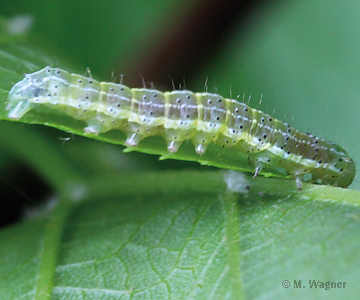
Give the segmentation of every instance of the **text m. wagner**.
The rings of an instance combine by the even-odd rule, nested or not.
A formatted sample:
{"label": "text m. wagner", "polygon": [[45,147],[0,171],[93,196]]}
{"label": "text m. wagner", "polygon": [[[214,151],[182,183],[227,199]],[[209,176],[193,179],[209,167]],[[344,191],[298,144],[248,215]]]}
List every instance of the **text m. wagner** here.
{"label": "text m. wagner", "polygon": [[[317,280],[309,280],[309,287],[312,288],[322,288],[326,290],[328,290],[336,288],[345,288],[346,284],[346,282],[338,282],[330,281],[324,282]],[[294,280],[294,288],[305,288],[305,286],[303,286],[301,280]]]}

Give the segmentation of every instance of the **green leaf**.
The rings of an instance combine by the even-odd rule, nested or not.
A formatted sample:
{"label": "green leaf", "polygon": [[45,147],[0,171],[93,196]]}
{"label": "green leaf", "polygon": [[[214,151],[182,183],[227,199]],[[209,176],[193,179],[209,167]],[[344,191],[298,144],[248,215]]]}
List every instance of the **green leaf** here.
{"label": "green leaf", "polygon": [[[77,137],[66,143],[57,139],[68,135],[32,125],[3,121],[0,124],[1,166],[11,155],[27,163],[52,187],[53,195],[42,210],[38,209],[30,218],[0,231],[0,299],[347,299],[356,299],[358,293],[359,246],[358,232],[360,216],[358,191],[304,184],[303,191],[299,192],[294,182],[260,177],[255,179],[241,173],[218,171],[164,171],[148,171],[159,167],[151,162],[151,156],[137,156],[117,154],[118,147]],[[303,51],[293,52],[301,46],[309,50],[315,43],[303,44],[296,34],[296,22],[305,23],[309,11],[325,12],[329,21],[338,7],[327,6],[322,0],[304,4],[283,4],[266,17],[257,14],[253,24],[261,24],[260,28],[251,32],[252,39],[243,49],[238,46],[244,44],[240,31],[235,32],[224,52],[218,55],[211,73],[214,78],[223,78],[220,88],[238,80],[244,89],[251,87],[256,95],[265,90],[269,98],[289,99],[289,95],[301,99],[305,84],[300,78],[299,83],[285,71],[290,68],[286,61],[308,61],[311,54],[300,60]],[[36,46],[7,35],[0,47],[0,119],[6,119],[7,94],[12,85],[23,77],[23,73],[34,71],[54,62],[46,40],[32,35],[29,39],[41,43]],[[73,120],[47,112],[40,116],[35,113],[23,119],[25,123],[38,123],[54,126],[53,119],[59,129],[80,134],[83,128]],[[69,26],[60,16],[61,7],[49,9],[50,21],[41,18],[43,34]],[[137,33],[155,22],[150,32],[155,32],[162,23],[154,6],[148,22],[138,22],[146,13],[141,11],[138,18],[129,15],[126,22],[133,22]],[[324,282],[346,282],[345,286],[330,289],[310,287],[309,280]],[[125,54],[145,44],[146,38],[140,38],[129,46],[133,33],[121,42],[127,45]],[[285,23],[277,22],[279,11],[292,17],[297,7],[301,8],[298,18],[287,18]],[[290,58],[274,47],[289,42]],[[342,18],[350,22],[339,22],[335,29],[342,28],[347,24],[355,25],[354,18]],[[320,87],[315,83],[308,95],[321,99],[321,93],[313,94]],[[314,115],[299,126],[305,128],[319,117]],[[85,54],[88,65],[99,47]],[[60,59],[60,67],[73,66],[69,59]],[[82,8],[79,3],[79,9],[70,11],[77,18]],[[85,40],[88,46],[95,41],[88,35]],[[326,65],[326,55],[319,65],[318,70]],[[357,9],[351,9],[346,15],[356,15]],[[289,280],[290,288],[283,288],[284,280]],[[164,9],[160,16],[171,15],[170,11]],[[120,173],[126,169],[137,170],[132,173]],[[34,6],[33,11],[49,16]],[[275,54],[279,61],[274,68],[275,60],[271,60]],[[332,88],[337,89],[336,81],[331,81]],[[199,82],[206,76],[197,74]],[[123,14],[129,14],[134,9],[127,9]],[[74,49],[82,44],[77,39]],[[283,69],[283,76],[274,76]],[[301,281],[302,288],[293,287]],[[92,12],[97,12],[97,7],[90,8]],[[50,0],[42,5],[54,4]],[[98,65],[97,70],[107,69]]]}
{"label": "green leaf", "polygon": [[[354,298],[359,289],[352,284],[359,264],[358,250],[359,240],[353,238],[359,225],[359,192],[327,187],[319,187],[302,192],[295,191],[292,182],[287,183],[281,180],[260,178],[253,181],[238,173],[184,172],[170,172],[95,179],[83,187],[82,202],[58,199],[56,208],[46,219],[30,221],[16,226],[0,233],[1,246],[0,259],[0,294],[3,299],[14,299],[21,296],[30,299],[49,299],[48,293],[52,290],[51,299],[153,299],[235,299],[263,297],[273,298],[280,293],[284,298],[297,297],[311,298],[329,292],[319,289],[315,292],[309,288],[308,280],[347,282],[347,289],[331,289],[331,298],[342,297]],[[293,284],[294,280],[302,280],[307,289],[284,289],[281,285],[286,278]],[[342,196],[353,199],[354,204],[344,204]],[[236,193],[226,190],[226,183],[229,188],[242,192]],[[284,191],[280,194],[278,186]],[[250,184],[250,191],[245,185]]]}

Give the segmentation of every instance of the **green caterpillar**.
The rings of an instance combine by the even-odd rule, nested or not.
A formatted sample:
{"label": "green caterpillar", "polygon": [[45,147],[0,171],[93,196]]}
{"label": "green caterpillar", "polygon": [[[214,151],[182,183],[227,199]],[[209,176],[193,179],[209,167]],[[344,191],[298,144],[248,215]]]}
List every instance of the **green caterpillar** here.
{"label": "green caterpillar", "polygon": [[[129,147],[141,147],[141,141],[150,136],[159,135],[165,137],[168,153],[176,153],[183,142],[191,140],[195,146],[194,160],[205,153],[209,145],[213,143],[220,149],[229,147],[248,156],[248,170],[254,172],[256,177],[261,170],[272,168],[282,170],[285,175],[294,177],[300,190],[302,181],[346,187],[352,183],[355,175],[355,163],[342,147],[312,135],[295,130],[289,125],[234,99],[228,99],[216,94],[208,93],[196,93],[186,90],[176,90],[169,92],[161,92],[155,89],[137,88],[132,89],[124,85],[108,82],[99,82],[81,75],[73,74],[57,68],[47,67],[32,74],[27,74],[23,80],[15,84],[9,93],[8,118],[19,119],[30,110],[40,105],[46,105],[82,121],[86,122],[85,133],[100,134],[113,129],[121,130],[128,135],[124,144]],[[234,168],[237,159],[235,155],[233,164],[229,163],[229,168]],[[208,161],[209,165],[216,162]]]}

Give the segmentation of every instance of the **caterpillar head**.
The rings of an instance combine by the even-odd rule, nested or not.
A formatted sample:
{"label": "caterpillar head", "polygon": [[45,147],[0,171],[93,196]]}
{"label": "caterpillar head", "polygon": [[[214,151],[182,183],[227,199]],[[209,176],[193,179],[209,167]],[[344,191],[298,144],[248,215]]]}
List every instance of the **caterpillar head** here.
{"label": "caterpillar head", "polygon": [[26,99],[33,99],[46,94],[48,90],[49,86],[48,82],[51,81],[53,73],[57,70],[49,67],[45,67],[45,68],[37,72],[30,74],[26,74],[23,80],[15,84],[9,93],[9,101],[20,101]]}
{"label": "caterpillar head", "polygon": [[15,85],[13,87],[9,93],[9,102],[6,108],[9,112],[8,117],[12,119],[18,119],[22,117],[26,113],[34,106],[31,100],[34,99],[38,99],[39,95],[45,90],[42,86],[42,82],[35,81],[34,82],[29,75]]}
{"label": "caterpillar head", "polygon": [[24,79],[15,84],[12,88],[9,93],[9,101],[6,109],[10,111],[7,117],[14,119],[19,119],[33,107],[38,103],[43,103],[45,98],[51,96],[51,89],[54,82],[51,75],[55,70],[47,66],[46,68],[32,74],[27,74]]}

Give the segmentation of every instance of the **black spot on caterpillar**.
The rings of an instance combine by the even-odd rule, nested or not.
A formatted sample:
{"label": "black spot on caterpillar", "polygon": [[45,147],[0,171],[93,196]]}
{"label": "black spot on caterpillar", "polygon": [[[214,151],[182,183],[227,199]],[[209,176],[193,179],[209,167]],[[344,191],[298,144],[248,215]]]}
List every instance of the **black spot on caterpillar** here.
{"label": "black spot on caterpillar", "polygon": [[343,148],[336,144],[307,133],[300,132],[285,123],[234,99],[228,99],[216,94],[208,93],[194,93],[188,90],[178,90],[163,92],[154,89],[138,88],[130,88],[121,84],[101,82],[56,68],[47,67],[32,74],[27,74],[23,80],[15,84],[9,93],[8,118],[19,119],[30,110],[40,105],[46,105],[86,122],[85,133],[98,134],[115,129],[124,131],[127,135],[125,145],[129,147],[141,147],[141,141],[149,136],[158,135],[163,136],[167,142],[167,150],[171,153],[176,152],[184,141],[191,140],[195,146],[194,156],[206,153],[209,143],[215,143],[220,149],[230,147],[248,155],[250,168],[255,172],[255,178],[261,170],[270,166],[282,170],[287,174],[295,178],[300,189],[302,180],[320,184],[328,184],[343,187],[349,186],[355,177],[355,164]]}

